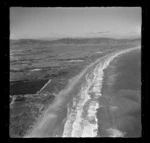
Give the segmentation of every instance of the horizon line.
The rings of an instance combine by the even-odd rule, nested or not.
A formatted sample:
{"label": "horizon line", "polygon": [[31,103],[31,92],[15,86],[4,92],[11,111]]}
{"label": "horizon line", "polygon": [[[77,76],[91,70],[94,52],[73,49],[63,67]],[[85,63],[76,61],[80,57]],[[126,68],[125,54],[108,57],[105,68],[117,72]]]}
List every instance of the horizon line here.
{"label": "horizon line", "polygon": [[49,38],[51,37],[39,38],[9,38],[9,40],[54,40],[65,39],[69,38],[67,39],[83,39],[87,38],[85,39],[99,38],[115,39],[141,39],[141,35],[137,36],[135,36],[131,37],[133,36],[129,37],[130,36],[126,37],[110,37],[112,36],[108,37],[109,36],[99,37],[100,36],[95,37],[83,36],[85,37],[81,36],[77,37],[79,36],[71,37],[73,36],[67,37],[69,36],[65,37],[59,37],[55,38],[57,37],[53,37]]}

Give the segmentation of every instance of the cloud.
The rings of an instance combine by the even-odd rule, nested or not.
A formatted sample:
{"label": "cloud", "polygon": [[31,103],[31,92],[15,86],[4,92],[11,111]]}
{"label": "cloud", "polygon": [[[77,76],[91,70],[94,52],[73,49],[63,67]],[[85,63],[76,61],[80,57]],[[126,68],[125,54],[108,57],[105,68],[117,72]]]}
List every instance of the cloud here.
{"label": "cloud", "polygon": [[56,35],[56,33],[51,32],[48,34],[52,35]]}
{"label": "cloud", "polygon": [[101,34],[106,33],[110,33],[110,31],[99,31],[101,32],[96,32],[94,33]]}
{"label": "cloud", "polygon": [[106,34],[111,32],[109,31],[99,31],[97,32],[88,32],[85,34],[89,35],[93,35],[102,34]]}
{"label": "cloud", "polygon": [[129,33],[133,34],[132,33],[134,34],[138,32],[136,31],[130,31]]}

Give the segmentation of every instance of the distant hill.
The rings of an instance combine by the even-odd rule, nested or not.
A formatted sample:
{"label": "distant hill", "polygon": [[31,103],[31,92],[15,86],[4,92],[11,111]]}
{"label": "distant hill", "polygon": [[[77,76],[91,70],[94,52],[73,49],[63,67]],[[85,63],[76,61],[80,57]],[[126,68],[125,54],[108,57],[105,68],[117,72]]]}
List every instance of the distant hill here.
{"label": "distant hill", "polygon": [[24,39],[14,40],[10,40],[10,44],[21,44],[19,45],[28,44],[97,44],[104,43],[125,42],[138,41],[142,40],[140,38],[136,39],[120,39],[104,38],[61,38],[63,39],[51,40],[46,40],[30,39]]}

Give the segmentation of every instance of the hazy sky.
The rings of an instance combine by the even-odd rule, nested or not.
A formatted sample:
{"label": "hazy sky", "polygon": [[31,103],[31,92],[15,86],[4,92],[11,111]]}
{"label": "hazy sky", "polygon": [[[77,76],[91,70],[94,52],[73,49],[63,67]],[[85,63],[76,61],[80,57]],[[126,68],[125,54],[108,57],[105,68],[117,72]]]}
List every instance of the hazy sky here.
{"label": "hazy sky", "polygon": [[112,37],[116,38],[129,37],[140,36],[141,26],[141,7],[99,7],[91,8],[93,7],[75,8],[63,8],[59,7],[53,8],[29,8],[15,7],[11,7],[10,10],[10,39],[31,38],[44,38],[77,37]]}

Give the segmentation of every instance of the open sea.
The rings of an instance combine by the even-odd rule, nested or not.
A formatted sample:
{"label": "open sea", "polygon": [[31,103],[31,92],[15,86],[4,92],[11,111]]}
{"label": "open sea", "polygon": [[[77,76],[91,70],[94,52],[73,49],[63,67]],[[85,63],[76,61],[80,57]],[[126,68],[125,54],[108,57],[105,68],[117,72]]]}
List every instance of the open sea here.
{"label": "open sea", "polygon": [[[119,105],[120,113],[119,111],[117,116],[117,114],[115,115],[116,123],[120,129],[126,132],[126,137],[137,137],[141,136],[141,131],[142,127],[141,120],[141,49],[138,49],[122,54],[115,58],[110,64],[104,71],[104,76],[103,83],[102,92],[101,92],[103,96],[113,97],[116,104]],[[114,119],[110,119],[111,122]]]}

